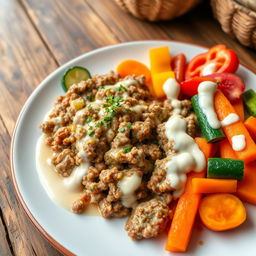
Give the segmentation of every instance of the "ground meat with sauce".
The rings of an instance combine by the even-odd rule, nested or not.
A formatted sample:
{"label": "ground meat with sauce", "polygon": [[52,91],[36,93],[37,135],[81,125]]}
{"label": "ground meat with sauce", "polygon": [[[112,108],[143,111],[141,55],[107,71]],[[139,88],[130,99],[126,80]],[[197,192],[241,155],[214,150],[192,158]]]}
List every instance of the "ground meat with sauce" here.
{"label": "ground meat with sauce", "polygon": [[[83,178],[81,182],[84,192],[84,196],[76,199],[71,210],[76,213],[82,213],[88,204],[97,204],[101,215],[105,218],[119,218],[131,215],[126,223],[125,228],[132,239],[137,240],[154,237],[163,231],[167,223],[169,214],[168,204],[171,202],[173,189],[167,179],[166,164],[172,156],[176,154],[174,143],[166,137],[165,125],[174,112],[170,99],[158,100],[153,98],[145,85],[143,77],[128,76],[121,79],[116,73],[112,72],[105,75],[96,75],[91,79],[72,85],[66,94],[57,98],[51,111],[40,126],[45,138],[45,142],[53,151],[51,162],[54,170],[62,177],[68,177],[80,166],[86,163]],[[193,137],[196,135],[196,128],[197,122],[189,100],[181,100],[180,116],[186,121],[188,134]]]}
{"label": "ground meat with sauce", "polygon": [[127,221],[125,225],[125,229],[130,237],[134,240],[140,240],[146,238],[150,238],[158,236],[162,232],[163,232],[168,222],[169,218],[169,208],[165,201],[161,199],[155,198],[148,201],[141,203],[132,211],[131,215]]}

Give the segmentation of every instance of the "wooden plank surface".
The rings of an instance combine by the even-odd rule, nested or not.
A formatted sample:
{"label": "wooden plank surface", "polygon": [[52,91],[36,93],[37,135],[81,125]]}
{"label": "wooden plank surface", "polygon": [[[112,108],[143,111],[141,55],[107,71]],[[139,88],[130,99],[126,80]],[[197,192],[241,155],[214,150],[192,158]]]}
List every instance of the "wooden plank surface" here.
{"label": "wooden plank surface", "polygon": [[256,72],[256,51],[242,46],[223,32],[217,22],[212,16],[210,8],[207,3],[200,6],[184,16],[173,21],[150,23],[136,19],[119,9],[114,1],[88,0],[0,0],[0,58],[1,62],[0,77],[1,94],[0,99],[0,230],[0,255],[62,255],[49,244],[29,221],[16,197],[10,175],[9,166],[9,152],[11,136],[17,117],[25,101],[34,89],[43,79],[60,65],[81,54],[96,48],[121,42],[137,40],[164,39],[171,39],[209,46],[222,43],[234,49],[239,55],[241,62],[249,66]]}

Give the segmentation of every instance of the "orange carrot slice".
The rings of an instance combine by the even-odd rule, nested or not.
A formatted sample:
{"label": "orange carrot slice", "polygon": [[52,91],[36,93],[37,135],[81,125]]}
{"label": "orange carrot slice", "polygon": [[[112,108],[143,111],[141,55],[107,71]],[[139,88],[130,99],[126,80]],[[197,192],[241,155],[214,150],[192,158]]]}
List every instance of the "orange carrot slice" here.
{"label": "orange carrot slice", "polygon": [[227,179],[219,179],[199,178],[194,178],[192,181],[192,189],[194,193],[202,193],[200,194],[207,193],[231,193],[236,192],[237,186],[237,180]]}
{"label": "orange carrot slice", "polygon": [[[237,187],[237,191],[236,193],[239,198],[249,203],[256,205],[256,162],[252,162],[248,164],[245,164],[244,169],[244,176],[243,180],[238,182]],[[223,158],[230,158],[237,159],[236,155],[231,146],[227,140],[223,141],[219,143],[220,152],[220,156]]]}
{"label": "orange carrot slice", "polygon": [[203,198],[200,205],[199,210],[199,214],[202,221],[205,226],[210,229],[214,231],[222,231],[232,229],[242,224],[246,219],[246,211],[244,206],[240,199],[235,196],[231,194],[225,194],[217,194],[209,195]]}
{"label": "orange carrot slice", "polygon": [[256,118],[252,116],[250,116],[244,123],[250,134],[255,141],[256,139]]}
{"label": "orange carrot slice", "polygon": [[[192,172],[188,174],[185,190],[183,194],[179,199],[175,210],[173,219],[168,234],[166,245],[166,250],[174,252],[186,252],[190,239],[195,219],[198,209],[201,198],[201,194],[196,194],[192,192],[192,178],[201,178],[205,177],[206,172],[206,168],[201,172]],[[200,149],[204,154],[206,158],[212,157],[215,151],[213,144],[208,143],[204,138],[196,138],[195,140]]]}
{"label": "orange carrot slice", "polygon": [[[239,121],[239,122],[234,123],[227,126],[223,127],[223,130],[231,145],[232,143],[232,137],[236,135],[244,135],[245,137],[246,145],[244,149],[240,151],[235,151],[236,155],[237,155],[238,159],[243,160],[247,163],[256,160],[256,145],[255,143],[251,137],[243,122]],[[229,101],[220,90],[217,90],[215,94],[215,110],[218,116],[219,120],[222,120],[227,116],[232,113],[236,113],[233,107]]]}

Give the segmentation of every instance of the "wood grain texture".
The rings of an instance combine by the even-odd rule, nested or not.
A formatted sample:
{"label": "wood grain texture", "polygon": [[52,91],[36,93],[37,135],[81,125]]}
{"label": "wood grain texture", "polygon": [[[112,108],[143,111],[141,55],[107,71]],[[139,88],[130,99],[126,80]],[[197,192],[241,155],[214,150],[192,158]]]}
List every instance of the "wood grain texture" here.
{"label": "wood grain texture", "polygon": [[[0,58],[1,62],[0,79],[0,86],[1,90],[0,101],[0,174],[0,208],[1,221],[0,228],[1,232],[0,255],[59,255],[55,250],[39,233],[33,226],[25,214],[16,197],[10,175],[9,166],[10,135],[12,131],[19,112],[25,101],[33,90],[44,77],[58,67],[53,59],[17,1],[11,0],[0,0]],[[9,251],[5,248],[8,241]]]}
{"label": "wood grain texture", "polygon": [[94,12],[83,0],[72,0],[72,7],[70,0],[63,0],[59,1],[55,0],[46,0],[42,1],[28,0],[22,0],[32,20],[38,28],[44,39],[60,64],[62,64],[73,58],[90,50],[100,47],[117,43],[119,42],[118,38],[113,32]]}
{"label": "wood grain texture", "polygon": [[[0,173],[1,177],[0,182],[0,203],[2,216],[1,217],[7,231],[6,233],[0,233],[6,236],[10,246],[10,250],[12,251],[14,255],[60,255],[53,248],[39,233],[31,223],[28,219],[23,210],[21,206],[18,202],[14,193],[14,188],[11,180],[9,168],[9,158],[8,154],[10,145],[10,136],[3,123],[3,120],[0,120],[0,160]],[[1,255],[7,255],[5,254],[0,254]]]}
{"label": "wood grain texture", "polygon": [[0,0],[0,49],[1,53],[0,58],[1,64],[0,77],[1,75],[0,84],[1,91],[0,104],[0,113],[7,128],[9,133],[11,134],[18,114],[26,99],[43,78],[57,67],[53,59],[45,47],[37,33],[27,18],[27,17],[16,0]]}
{"label": "wood grain texture", "polygon": [[9,166],[9,159],[10,137],[18,114],[25,101],[41,80],[63,63],[81,54],[96,48],[121,42],[137,40],[164,39],[171,39],[209,46],[222,43],[235,50],[239,55],[241,62],[249,66],[256,72],[256,52],[244,47],[221,31],[219,24],[213,19],[210,8],[207,3],[200,5],[191,12],[173,21],[150,23],[139,20],[124,12],[111,0],[106,1],[100,0],[0,0],[0,58],[1,62],[0,77],[0,86],[1,90],[0,101],[0,232],[0,255],[51,255],[62,255],[49,244],[29,221],[16,197],[10,175]]}

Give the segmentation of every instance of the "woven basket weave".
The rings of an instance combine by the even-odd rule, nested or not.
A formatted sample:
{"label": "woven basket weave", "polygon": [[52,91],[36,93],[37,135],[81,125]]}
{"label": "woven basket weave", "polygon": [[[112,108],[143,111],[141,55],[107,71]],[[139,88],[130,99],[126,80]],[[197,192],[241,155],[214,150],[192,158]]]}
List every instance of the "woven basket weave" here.
{"label": "woven basket weave", "polygon": [[173,19],[174,18],[186,13],[187,12],[198,3],[201,1],[199,0],[143,0],[115,0],[116,2],[122,9],[136,17],[142,19],[146,19],[150,21],[165,20]]}
{"label": "woven basket weave", "polygon": [[223,31],[237,38],[240,43],[246,46],[250,46],[251,47],[256,48],[256,12],[251,9],[246,7],[239,3],[233,0],[211,0],[211,3],[214,15],[220,23]]}

